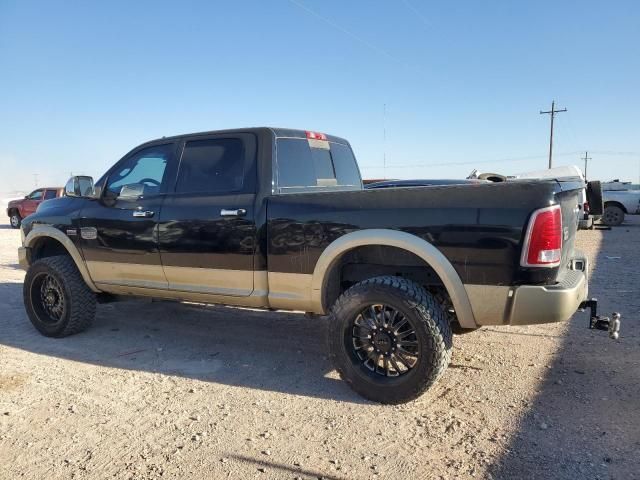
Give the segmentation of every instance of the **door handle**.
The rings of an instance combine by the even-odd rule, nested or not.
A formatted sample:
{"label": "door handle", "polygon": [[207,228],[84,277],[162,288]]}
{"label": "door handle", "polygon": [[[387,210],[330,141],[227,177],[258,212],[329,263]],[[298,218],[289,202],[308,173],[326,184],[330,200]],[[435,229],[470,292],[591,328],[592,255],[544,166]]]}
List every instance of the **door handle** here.
{"label": "door handle", "polygon": [[247,212],[246,209],[241,208],[239,209],[221,209],[220,214],[223,217],[240,217],[245,216]]}
{"label": "door handle", "polygon": [[150,210],[145,211],[139,210],[137,210],[133,212],[133,217],[139,217],[148,218],[153,217],[154,213],[154,211],[148,211]]}

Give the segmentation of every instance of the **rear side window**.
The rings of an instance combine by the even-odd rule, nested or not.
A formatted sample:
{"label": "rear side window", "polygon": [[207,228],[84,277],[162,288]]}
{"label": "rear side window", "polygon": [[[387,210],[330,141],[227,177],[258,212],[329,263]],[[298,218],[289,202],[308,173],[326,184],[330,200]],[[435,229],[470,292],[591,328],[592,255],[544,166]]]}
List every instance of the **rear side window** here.
{"label": "rear side window", "polygon": [[44,199],[46,200],[56,198],[56,190],[46,190],[45,193]]}
{"label": "rear side window", "polygon": [[234,138],[221,138],[191,141],[186,143],[181,159],[176,187],[176,193],[216,193],[235,192],[243,189],[245,173],[245,157],[242,139]]}
{"label": "rear side window", "polygon": [[280,193],[291,193],[326,189],[355,190],[361,189],[361,179],[354,156],[349,146],[332,142],[326,142],[327,148],[321,148],[311,147],[307,139],[282,138],[277,140],[277,170],[278,186]]}

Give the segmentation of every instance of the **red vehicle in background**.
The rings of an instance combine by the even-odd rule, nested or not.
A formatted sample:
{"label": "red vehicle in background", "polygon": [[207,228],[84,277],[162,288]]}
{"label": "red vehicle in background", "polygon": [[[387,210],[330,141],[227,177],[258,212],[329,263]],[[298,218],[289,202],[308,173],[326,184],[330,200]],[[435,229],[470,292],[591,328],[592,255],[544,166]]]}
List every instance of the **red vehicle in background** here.
{"label": "red vehicle in background", "polygon": [[10,223],[13,228],[19,228],[23,219],[29,215],[35,212],[38,207],[43,201],[59,197],[63,195],[64,189],[60,187],[48,187],[46,188],[40,188],[21,199],[10,201],[7,207],[7,214],[10,219]]}

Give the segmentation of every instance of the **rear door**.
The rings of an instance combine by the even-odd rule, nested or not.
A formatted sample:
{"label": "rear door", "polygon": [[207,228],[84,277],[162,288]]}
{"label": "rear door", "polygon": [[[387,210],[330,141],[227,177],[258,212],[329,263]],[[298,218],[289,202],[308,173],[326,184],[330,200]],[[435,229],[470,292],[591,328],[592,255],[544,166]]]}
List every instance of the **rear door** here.
{"label": "rear door", "polygon": [[162,267],[158,248],[157,227],[163,201],[170,179],[174,178],[176,143],[169,142],[143,147],[135,150],[117,163],[108,174],[100,200],[90,202],[83,208],[79,224],[82,250],[93,282],[100,284],[149,288],[166,289],[168,285]]}
{"label": "rear door", "polygon": [[168,193],[160,216],[159,235],[160,251],[165,274],[171,290],[221,295],[248,296],[253,292],[253,266],[256,241],[255,207],[256,177],[256,153],[257,141],[255,135],[248,133],[218,134],[191,137],[184,141],[174,188]]}
{"label": "rear door", "polygon": [[58,191],[55,189],[47,189],[44,194],[44,199],[42,200],[48,200],[56,198],[58,195],[57,196]]}

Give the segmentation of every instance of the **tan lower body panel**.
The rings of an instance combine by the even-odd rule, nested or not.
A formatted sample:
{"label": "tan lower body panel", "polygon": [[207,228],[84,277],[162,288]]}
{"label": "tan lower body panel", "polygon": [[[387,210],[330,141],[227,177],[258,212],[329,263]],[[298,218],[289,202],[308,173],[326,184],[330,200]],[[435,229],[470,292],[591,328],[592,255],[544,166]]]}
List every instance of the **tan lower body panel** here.
{"label": "tan lower body panel", "polygon": [[273,308],[291,310],[299,310],[307,312],[321,313],[315,307],[312,301],[312,283],[313,275],[309,274],[298,274],[274,272],[268,272],[268,293],[269,305]]}
{"label": "tan lower body panel", "polygon": [[148,265],[142,264],[94,261],[88,261],[86,262],[91,278],[95,284],[110,284],[124,286],[131,286],[149,288],[164,289],[168,289],[168,283],[161,265]]}
{"label": "tan lower body panel", "polygon": [[475,320],[478,325],[501,325],[509,323],[510,305],[511,298],[508,293],[512,291],[512,287],[504,286],[477,285],[472,284],[465,284],[465,288],[472,308]]}
{"label": "tan lower body panel", "polygon": [[576,311],[582,302],[588,298],[587,266],[584,271],[571,270],[566,273],[563,281],[554,285],[491,286],[466,284],[465,286],[473,311],[474,316],[478,325],[529,325],[567,321]]}
{"label": "tan lower body panel", "polygon": [[131,264],[111,262],[94,262],[86,262],[96,286],[100,291],[112,294],[161,298],[206,303],[265,308],[270,306],[267,298],[268,286],[267,271],[244,271],[224,269],[214,269],[179,267],[164,267],[139,264]]}
{"label": "tan lower body panel", "polygon": [[230,296],[248,296],[253,292],[254,286],[254,272],[249,270],[236,270],[167,266],[163,266],[168,283],[169,289],[183,291]]}

